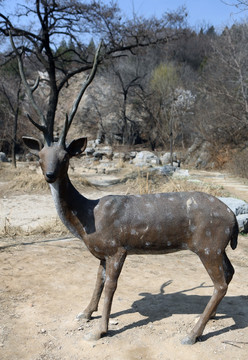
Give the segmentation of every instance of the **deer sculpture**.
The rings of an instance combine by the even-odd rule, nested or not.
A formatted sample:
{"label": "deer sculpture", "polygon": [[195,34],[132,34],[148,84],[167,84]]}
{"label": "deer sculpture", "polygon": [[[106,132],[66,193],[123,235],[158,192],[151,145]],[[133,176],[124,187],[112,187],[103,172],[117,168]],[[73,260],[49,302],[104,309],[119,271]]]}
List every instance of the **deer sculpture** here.
{"label": "deer sculpture", "polygon": [[[66,116],[65,126],[58,141],[54,141],[53,133],[56,108],[59,93],[65,82],[59,82],[55,60],[50,56],[51,50],[45,46],[47,57],[41,58],[49,77],[48,85],[50,89],[48,107],[45,115],[38,103],[34,93],[39,85],[39,77],[32,87],[25,75],[24,66],[22,58],[23,52],[16,48],[10,28],[9,33],[11,45],[17,59],[20,74],[25,90],[38,122],[34,121],[28,113],[27,115],[32,124],[44,133],[45,147],[35,138],[24,137],[24,141],[32,153],[39,156],[41,166],[45,179],[49,183],[57,211],[62,221],[75,236],[83,240],[89,250],[100,262],[95,288],[89,304],[80,316],[88,320],[97,308],[104,286],[105,294],[102,317],[99,328],[94,331],[89,335],[89,339],[98,339],[107,333],[112,301],[117,285],[118,278],[127,255],[140,253],[149,254],[159,253],[164,254],[174,251],[189,249],[198,255],[212,280],[214,285],[214,292],[204,311],[190,333],[182,342],[186,344],[193,344],[202,333],[208,320],[215,315],[217,307],[227,291],[228,285],[234,275],[234,270],[224,250],[230,242],[232,249],[237,247],[238,227],[236,217],[227,206],[216,198],[208,194],[197,192],[166,193],[149,195],[107,196],[97,200],[89,200],[79,193],[72,184],[68,176],[69,161],[71,157],[79,155],[85,150],[87,142],[86,138],[80,138],[67,145],[66,138],[69,128],[76,113],[80,100],[95,76],[98,64],[102,61],[101,51],[102,41],[98,46],[90,74],[86,78],[72,107],[70,114]],[[75,71],[66,78],[67,82]]]}
{"label": "deer sculpture", "polygon": [[164,254],[175,251],[188,249],[198,255],[214,284],[214,292],[205,309],[191,332],[182,340],[182,344],[193,344],[202,334],[208,320],[215,315],[217,307],[227,291],[228,285],[234,275],[234,270],[224,250],[230,242],[232,249],[237,247],[238,227],[236,217],[230,209],[222,202],[209,194],[198,192],[187,192],[134,195],[109,195],[97,200],[90,200],[80,194],[72,184],[68,176],[68,168],[70,158],[81,154],[86,148],[87,140],[83,137],[73,141],[67,146],[65,141],[68,127],[67,121],[58,141],[47,143],[43,148],[38,140],[28,137],[22,139],[33,154],[38,155],[40,164],[45,180],[49,183],[57,211],[62,221],[75,236],[83,240],[90,252],[100,261],[95,288],[89,304],[81,314],[81,318],[90,319],[93,312],[97,311],[100,298],[104,287],[105,291],[103,310],[100,326],[89,334],[88,339],[96,340],[107,334],[112,301],[126,256],[130,254]]}

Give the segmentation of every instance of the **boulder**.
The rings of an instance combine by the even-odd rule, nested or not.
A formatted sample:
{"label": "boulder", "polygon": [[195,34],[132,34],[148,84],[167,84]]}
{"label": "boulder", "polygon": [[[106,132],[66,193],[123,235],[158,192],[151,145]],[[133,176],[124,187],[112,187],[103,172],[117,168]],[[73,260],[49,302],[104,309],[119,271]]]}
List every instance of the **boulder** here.
{"label": "boulder", "polygon": [[169,165],[165,165],[161,167],[160,166],[159,170],[162,175],[168,176],[172,176],[174,173],[176,169],[174,166]]}
{"label": "boulder", "polygon": [[241,214],[237,216],[237,219],[239,227],[239,231],[244,233],[248,233],[248,214]]}
{"label": "boulder", "polygon": [[[160,155],[160,161],[162,165],[167,165],[171,163],[171,156],[170,152],[167,152],[162,155]],[[172,154],[173,164],[174,166],[178,167],[178,163],[180,162],[177,161],[177,157],[176,153],[174,153]]]}
{"label": "boulder", "polygon": [[244,201],[239,199],[228,197],[219,197],[219,199],[223,202],[233,211],[236,216],[238,223],[240,232],[248,233],[248,204]]}
{"label": "boulder", "polygon": [[236,213],[238,213],[235,215],[248,214],[248,204],[246,203],[244,204],[243,204],[236,209]]}
{"label": "boulder", "polygon": [[156,155],[149,151],[139,151],[133,160],[133,163],[138,166],[145,166],[154,165],[158,165],[160,161],[159,162],[159,158]]}
{"label": "boulder", "polygon": [[240,209],[244,208],[244,206],[248,205],[245,201],[239,199],[228,197],[219,197],[219,199],[223,202],[233,211],[236,216],[240,214],[244,214],[244,212],[240,212],[242,211]]}
{"label": "boulder", "polygon": [[170,164],[170,152],[167,152],[161,156],[160,157],[161,164],[164,165]]}
{"label": "boulder", "polygon": [[100,146],[95,148],[93,154],[92,154],[95,160],[96,159],[101,160],[104,156],[110,159],[111,158],[113,157],[113,151],[111,146],[103,146],[105,147]]}

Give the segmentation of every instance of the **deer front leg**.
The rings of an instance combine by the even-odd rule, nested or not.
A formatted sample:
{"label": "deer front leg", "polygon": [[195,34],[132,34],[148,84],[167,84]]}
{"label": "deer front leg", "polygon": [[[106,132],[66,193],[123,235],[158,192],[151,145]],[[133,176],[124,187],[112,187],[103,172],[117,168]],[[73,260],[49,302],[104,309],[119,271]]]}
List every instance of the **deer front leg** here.
{"label": "deer front leg", "polygon": [[106,262],[106,271],[105,290],[105,294],[102,317],[99,328],[95,330],[88,334],[85,338],[88,340],[97,340],[107,333],[108,329],[109,318],[112,304],[113,297],[117,286],[118,279],[124,263],[126,256],[126,250],[121,248],[120,248],[115,255],[108,258]]}
{"label": "deer front leg", "polygon": [[91,299],[89,304],[83,312],[78,314],[77,316],[77,320],[86,319],[90,319],[93,312],[94,312],[98,310],[98,306],[100,299],[104,287],[105,279],[106,260],[101,260],[100,263],[98,270],[96,282],[94,291]]}

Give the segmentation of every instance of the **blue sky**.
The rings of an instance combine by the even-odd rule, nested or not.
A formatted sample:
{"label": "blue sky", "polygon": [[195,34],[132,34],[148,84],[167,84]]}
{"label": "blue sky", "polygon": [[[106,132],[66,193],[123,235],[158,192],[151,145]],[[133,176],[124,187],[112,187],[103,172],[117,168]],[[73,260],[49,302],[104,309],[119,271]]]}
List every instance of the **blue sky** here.
{"label": "blue sky", "polygon": [[[202,26],[214,25],[217,30],[222,30],[225,25],[231,26],[236,21],[240,19],[248,18],[248,12],[240,12],[236,7],[227,5],[223,2],[230,3],[234,3],[236,0],[162,0],[116,0],[123,13],[130,17],[133,14],[133,10],[137,15],[148,17],[154,15],[158,17],[164,12],[169,11],[174,11],[179,7],[185,5],[188,12],[188,21],[189,25],[197,30]],[[5,8],[6,9],[13,11],[18,3],[23,3],[25,0],[4,0]],[[110,0],[101,0],[109,4]]]}
{"label": "blue sky", "polygon": [[[235,21],[248,16],[248,13],[243,12],[241,13],[236,7],[227,5],[220,0],[117,0],[118,4],[123,12],[130,16],[132,15],[134,10],[137,15],[146,16],[156,15],[158,18],[163,12],[175,10],[180,6],[185,5],[188,12],[188,21],[191,26],[197,29],[203,25],[214,25],[216,30],[220,30],[226,25],[232,25]],[[236,0],[226,0],[225,3],[234,3]]]}

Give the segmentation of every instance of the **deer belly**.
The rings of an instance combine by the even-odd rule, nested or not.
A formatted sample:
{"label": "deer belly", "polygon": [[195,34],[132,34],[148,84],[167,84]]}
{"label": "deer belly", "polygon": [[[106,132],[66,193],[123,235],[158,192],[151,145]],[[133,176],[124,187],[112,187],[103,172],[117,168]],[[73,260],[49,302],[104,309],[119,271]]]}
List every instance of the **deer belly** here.
{"label": "deer belly", "polygon": [[173,252],[184,249],[188,248],[187,244],[192,237],[192,233],[188,231],[188,224],[181,224],[175,227],[165,221],[163,224],[161,223],[156,224],[155,219],[152,225],[144,224],[145,225],[140,224],[136,226],[132,226],[132,223],[120,229],[120,233],[123,233],[122,243],[129,253],[166,253]]}

